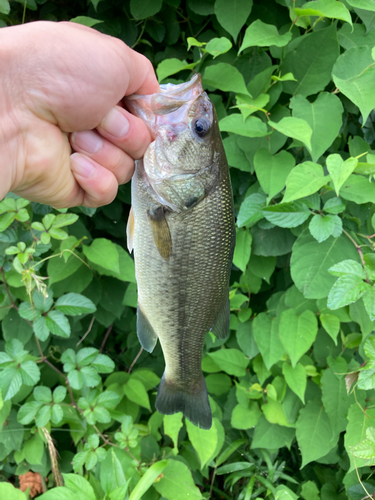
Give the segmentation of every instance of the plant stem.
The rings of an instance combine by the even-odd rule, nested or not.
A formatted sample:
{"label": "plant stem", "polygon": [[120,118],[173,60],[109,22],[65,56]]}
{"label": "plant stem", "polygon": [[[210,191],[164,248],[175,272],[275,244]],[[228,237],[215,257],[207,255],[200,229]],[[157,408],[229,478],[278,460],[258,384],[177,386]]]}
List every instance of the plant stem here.
{"label": "plant stem", "polygon": [[111,324],[108,328],[105,334],[104,338],[100,347],[99,351],[101,354],[103,350],[106,342],[112,330],[113,326],[113,324]]}
{"label": "plant stem", "polygon": [[343,231],[343,232],[352,242],[356,248],[361,260],[362,265],[364,269],[366,276],[366,282],[369,283],[370,283],[366,267],[365,268],[365,263],[362,250],[361,245],[358,245],[354,239],[353,239],[349,233],[344,230]]}
{"label": "plant stem", "polygon": [[128,373],[131,373],[132,369],[140,356],[143,351],[143,347],[141,347],[139,351],[129,368]]}

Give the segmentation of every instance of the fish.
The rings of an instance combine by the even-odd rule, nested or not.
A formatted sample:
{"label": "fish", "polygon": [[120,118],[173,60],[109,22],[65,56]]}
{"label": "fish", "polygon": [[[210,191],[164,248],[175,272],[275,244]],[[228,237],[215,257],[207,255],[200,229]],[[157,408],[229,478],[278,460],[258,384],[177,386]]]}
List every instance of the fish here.
{"label": "fish", "polygon": [[205,334],[211,330],[219,339],[227,338],[229,330],[229,283],[235,240],[234,208],[228,165],[221,137],[215,108],[203,88],[200,74],[195,74],[187,83],[161,85],[159,93],[148,95],[131,95],[124,100],[126,108],[145,122],[153,138],[142,160],[137,160],[132,181],[132,204],[127,227],[128,250],[134,252],[135,269],[138,288],[137,335],[143,348],[151,354],[159,338],[165,361],[165,370],[158,389],[155,406],[160,413],[168,415],[180,412],[197,427],[210,430],[212,423],[212,414],[201,366]]}

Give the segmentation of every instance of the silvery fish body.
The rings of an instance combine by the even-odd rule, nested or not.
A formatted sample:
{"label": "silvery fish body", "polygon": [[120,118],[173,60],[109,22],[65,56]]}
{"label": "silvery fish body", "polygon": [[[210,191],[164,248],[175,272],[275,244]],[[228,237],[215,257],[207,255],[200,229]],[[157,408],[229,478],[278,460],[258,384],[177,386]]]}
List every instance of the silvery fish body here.
{"label": "silvery fish body", "polygon": [[189,82],[177,85],[169,84],[161,86],[161,92],[150,96],[131,96],[125,100],[127,108],[145,121],[155,140],[151,143],[142,160],[136,162],[136,169],[132,181],[132,209],[128,224],[128,246],[134,253],[138,293],[137,332],[142,346],[151,353],[159,338],[165,359],[165,371],[159,387],[156,403],[158,411],[165,414],[172,414],[181,411],[193,424],[208,430],[212,423],[212,416],[201,367],[202,351],[205,334],[211,330],[221,339],[227,336],[229,325],[229,278],[235,240],[233,202],[227,162],[220,135],[215,109],[202,87],[200,75],[194,75]]}

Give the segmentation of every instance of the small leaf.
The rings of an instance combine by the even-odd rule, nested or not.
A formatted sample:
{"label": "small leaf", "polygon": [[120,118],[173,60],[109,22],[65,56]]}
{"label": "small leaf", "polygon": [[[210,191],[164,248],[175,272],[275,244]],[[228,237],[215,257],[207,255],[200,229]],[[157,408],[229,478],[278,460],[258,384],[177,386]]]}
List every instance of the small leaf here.
{"label": "small leaf", "polygon": [[259,19],[257,19],[247,28],[245,34],[242,44],[240,48],[239,53],[245,49],[252,46],[273,46],[282,47],[288,44],[292,37],[292,33],[290,31],[280,35],[274,25],[266,24]]}
{"label": "small leaf", "polygon": [[314,314],[311,310],[306,310],[299,316],[294,309],[289,309],[282,312],[281,317],[279,331],[280,339],[286,351],[290,357],[293,367],[296,367],[298,361],[301,357],[310,348],[316,337],[318,330],[318,326],[316,318]]}
{"label": "small leaf", "polygon": [[312,130],[309,124],[303,119],[292,117],[285,117],[277,123],[270,121],[268,122],[271,127],[283,134],[287,136],[300,141],[305,145],[309,152],[311,152],[311,142]]}
{"label": "small leaf", "polygon": [[210,66],[206,67],[203,79],[204,84],[226,92],[233,92],[241,94],[249,95],[243,76],[235,66],[227,63],[218,63]]}
{"label": "small leaf", "polygon": [[148,468],[146,472],[139,481],[133,490],[130,495],[129,500],[142,500],[143,496],[155,482],[159,476],[160,476],[170,460],[162,460],[153,464]]}
{"label": "small leaf", "polygon": [[149,399],[147,392],[143,384],[138,380],[132,378],[124,385],[123,389],[125,394],[129,400],[146,408],[151,411]]}
{"label": "small leaf", "polygon": [[263,137],[268,135],[267,126],[265,123],[258,118],[253,116],[248,117],[245,122],[241,114],[237,113],[233,113],[221,119],[219,123],[220,131],[225,132],[231,132],[242,136],[255,138],[256,137]]}
{"label": "small leaf", "polygon": [[298,165],[292,169],[286,181],[286,189],[283,200],[284,203],[296,200],[310,195],[316,193],[319,189],[330,181],[330,176],[324,176],[323,168],[318,164],[311,162],[305,162],[299,165]]}
{"label": "small leaf", "polygon": [[358,158],[350,158],[346,160],[342,160],[341,156],[337,154],[332,154],[327,157],[326,161],[328,170],[331,176],[332,181],[334,185],[337,196],[339,196],[339,191],[342,186],[352,173],[355,169],[358,163]]}
{"label": "small leaf", "polygon": [[71,332],[71,328],[68,320],[64,314],[60,311],[50,311],[47,316],[45,324],[48,329],[55,335],[66,338],[70,336]]}
{"label": "small leaf", "polygon": [[55,308],[60,311],[66,314],[74,316],[85,314],[93,313],[96,311],[96,307],[92,301],[86,297],[80,294],[74,293],[69,293],[62,296],[56,301]]}
{"label": "small leaf", "polygon": [[335,310],[355,302],[365,294],[371,287],[369,284],[364,282],[360,277],[353,275],[346,275],[339,278],[335,283],[329,292],[327,304],[330,309]]}
{"label": "small leaf", "polygon": [[307,377],[306,372],[303,366],[299,363],[294,367],[284,362],[282,368],[283,374],[285,378],[286,382],[292,391],[300,398],[303,403],[306,403],[304,398],[307,382]]}

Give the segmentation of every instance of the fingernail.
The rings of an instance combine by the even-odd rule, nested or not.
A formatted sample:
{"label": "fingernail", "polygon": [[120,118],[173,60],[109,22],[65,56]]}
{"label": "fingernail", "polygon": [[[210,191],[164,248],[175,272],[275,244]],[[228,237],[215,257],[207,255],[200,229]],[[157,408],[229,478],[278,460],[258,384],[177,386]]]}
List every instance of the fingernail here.
{"label": "fingernail", "polygon": [[81,176],[86,178],[90,177],[93,173],[95,169],[94,165],[86,158],[82,155],[78,153],[75,153],[71,155],[71,168],[73,172]]}
{"label": "fingernail", "polygon": [[78,146],[78,148],[83,150],[89,153],[96,153],[103,145],[103,141],[95,132],[91,131],[83,131],[79,132],[74,132],[71,137],[71,140],[74,145]]}
{"label": "fingernail", "polygon": [[115,137],[120,138],[126,135],[129,129],[129,122],[122,112],[115,108],[113,108],[101,122],[101,126],[109,133]]}

